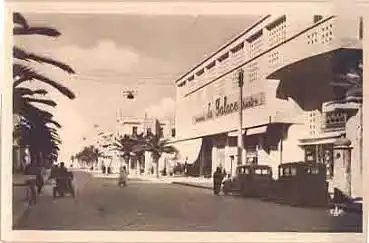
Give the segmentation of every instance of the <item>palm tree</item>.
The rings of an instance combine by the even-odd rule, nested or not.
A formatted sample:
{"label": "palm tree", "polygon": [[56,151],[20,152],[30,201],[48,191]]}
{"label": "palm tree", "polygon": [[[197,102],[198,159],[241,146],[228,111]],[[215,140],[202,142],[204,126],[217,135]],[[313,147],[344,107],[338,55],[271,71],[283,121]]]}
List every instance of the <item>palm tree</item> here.
{"label": "palm tree", "polygon": [[148,137],[143,135],[145,134],[143,133],[139,134],[134,134],[132,137],[136,140],[136,144],[133,149],[133,153],[136,159],[137,165],[136,163],[136,168],[138,168],[140,174],[141,172],[141,167],[143,163],[144,165],[145,155],[145,151],[143,146],[146,142]]}
{"label": "palm tree", "polygon": [[[115,142],[110,146],[112,150],[118,151],[122,154],[119,156],[123,157],[124,161],[126,165],[129,165],[129,162],[134,151],[138,152],[138,146],[140,143],[139,139],[135,137],[124,134],[126,135],[115,138]],[[128,166],[128,170],[130,170],[130,166]]]}
{"label": "palm tree", "polygon": [[81,151],[74,156],[74,158],[76,158],[84,162],[87,166],[96,165],[96,162],[97,164],[99,158],[103,156],[103,154],[99,149],[92,145],[90,146],[84,147]]}
{"label": "palm tree", "polygon": [[[47,57],[37,55],[26,51],[14,45],[13,50],[13,106],[13,114],[21,118],[22,123],[16,124],[15,131],[15,139],[22,140],[21,144],[29,146],[32,156],[31,164],[37,161],[42,163],[43,159],[56,160],[58,153],[60,141],[58,136],[57,129],[61,127],[53,118],[52,114],[39,108],[35,105],[40,104],[52,107],[56,107],[56,102],[49,99],[41,99],[36,96],[44,96],[49,93],[43,89],[33,89],[22,87],[22,84],[35,80],[49,85],[56,89],[61,93],[71,99],[75,98],[75,94],[66,87],[51,79],[39,73],[33,68],[28,65],[32,62],[51,65],[65,71],[69,74],[74,74],[75,72],[70,66]],[[14,36],[21,35],[39,35],[51,37],[56,37],[60,36],[60,32],[53,28],[43,27],[31,27],[23,16],[19,13],[13,13],[13,20],[14,25],[13,32]]]}
{"label": "palm tree", "polygon": [[169,140],[167,139],[161,139],[161,135],[152,135],[148,137],[143,145],[140,145],[141,149],[150,152],[152,157],[155,168],[155,171],[156,177],[159,177],[159,160],[161,157],[163,153],[170,154],[177,154],[178,152],[176,148],[170,145],[168,145]]}

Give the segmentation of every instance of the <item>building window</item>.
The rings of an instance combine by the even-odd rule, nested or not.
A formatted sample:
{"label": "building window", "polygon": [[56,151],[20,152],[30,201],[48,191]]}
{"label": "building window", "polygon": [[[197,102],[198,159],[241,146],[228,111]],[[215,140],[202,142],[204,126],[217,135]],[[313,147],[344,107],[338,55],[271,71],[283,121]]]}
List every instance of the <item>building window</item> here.
{"label": "building window", "polygon": [[220,56],[217,60],[220,62],[222,62],[226,60],[229,56],[229,52],[226,52],[226,53]]}
{"label": "building window", "polygon": [[332,112],[328,112],[324,113],[324,118],[323,129],[326,130],[340,130],[345,128],[347,117],[346,113],[341,111],[330,111]]}
{"label": "building window", "polygon": [[318,32],[316,31],[312,32],[309,32],[307,35],[307,40],[308,38],[307,43],[310,44],[316,44],[318,41]]}
{"label": "building window", "polygon": [[204,72],[204,68],[203,68],[198,71],[196,73],[197,76],[201,76]]}
{"label": "building window", "polygon": [[192,75],[187,79],[189,82],[194,80],[194,75]]}
{"label": "building window", "polygon": [[147,128],[146,131],[146,132],[148,136],[151,135],[152,135],[152,129],[151,128]]}
{"label": "building window", "polygon": [[327,145],[323,150],[323,158],[322,158],[324,163],[326,167],[327,173],[326,175],[328,179],[329,179],[333,178],[334,174],[334,169],[333,152],[333,145]]}
{"label": "building window", "polygon": [[178,87],[182,87],[185,86],[186,82],[186,81],[179,83]]}
{"label": "building window", "polygon": [[137,135],[138,130],[137,126],[133,126],[132,129],[132,133],[133,135]]}
{"label": "building window", "polygon": [[316,147],[312,145],[313,146],[307,146],[305,149],[305,162],[311,163],[315,163],[316,161]]}
{"label": "building window", "polygon": [[171,129],[171,133],[172,137],[175,137],[176,133],[176,131],[173,127],[173,129]]}
{"label": "building window", "polygon": [[164,131],[163,127],[160,127],[159,134],[160,137],[163,137],[164,135]]}
{"label": "building window", "polygon": [[257,151],[256,145],[252,146],[247,146],[246,153],[246,163],[252,165],[256,165],[258,164],[258,160]]}
{"label": "building window", "polygon": [[323,19],[323,16],[321,15],[314,15],[314,19],[313,17],[314,23],[316,23]]}
{"label": "building window", "polygon": [[246,41],[250,44],[249,45],[250,58],[253,58],[260,54],[263,50],[263,39],[262,41],[263,32],[264,31],[260,30],[248,38],[247,39]]}
{"label": "building window", "polygon": [[276,64],[279,63],[280,59],[280,56],[278,51],[274,51],[274,53],[272,50],[272,52],[268,54],[268,62],[270,66],[271,64],[271,66]]}
{"label": "building window", "polygon": [[207,70],[208,68],[208,70],[213,68],[215,66],[216,62],[214,61],[213,61],[207,65],[206,68]]}
{"label": "building window", "polygon": [[330,42],[333,40],[333,25],[331,24],[327,24],[323,26],[322,25],[320,35],[322,45]]}
{"label": "building window", "polygon": [[231,50],[232,53],[236,53],[244,48],[244,42],[241,43],[237,45],[233,48]]}
{"label": "building window", "polygon": [[284,15],[268,25],[266,28],[268,31],[268,37],[269,45],[272,46],[273,46],[282,42],[286,40],[286,16]]}
{"label": "building window", "polygon": [[326,167],[326,175],[328,179],[332,179],[334,170],[333,151],[333,144],[320,144],[318,145],[310,145],[305,147],[305,161],[309,163],[317,163],[324,164]]}
{"label": "building window", "polygon": [[252,82],[258,80],[259,76],[258,78],[259,67],[258,62],[252,62],[254,63],[250,63],[248,69],[249,77],[249,81]]}

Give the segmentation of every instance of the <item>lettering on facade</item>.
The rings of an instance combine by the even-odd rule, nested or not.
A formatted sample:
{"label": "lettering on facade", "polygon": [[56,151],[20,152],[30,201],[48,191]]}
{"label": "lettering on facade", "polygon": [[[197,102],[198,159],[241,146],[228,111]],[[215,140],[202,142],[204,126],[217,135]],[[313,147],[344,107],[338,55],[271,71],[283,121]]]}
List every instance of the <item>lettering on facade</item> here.
{"label": "lettering on facade", "polygon": [[[237,112],[240,106],[238,101],[229,101],[227,96],[223,96],[216,99],[214,108],[212,110],[212,105],[209,101],[207,111],[201,114],[194,117],[194,123],[198,123],[202,122],[219,117],[227,115],[232,113]],[[251,96],[245,97],[243,98],[242,103],[242,110],[251,108],[265,104],[265,93],[262,92]]]}

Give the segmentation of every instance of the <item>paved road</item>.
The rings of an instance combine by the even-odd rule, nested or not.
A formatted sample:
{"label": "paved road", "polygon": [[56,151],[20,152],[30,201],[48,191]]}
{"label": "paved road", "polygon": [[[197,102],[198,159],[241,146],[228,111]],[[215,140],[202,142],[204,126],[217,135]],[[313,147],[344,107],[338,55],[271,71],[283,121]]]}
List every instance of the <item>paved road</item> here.
{"label": "paved road", "polygon": [[210,190],[196,188],[178,185],[154,183],[139,181],[130,181],[129,186],[125,188],[118,188],[115,179],[103,178],[93,178],[85,172],[76,172],[77,199],[65,198],[57,200],[53,203],[50,197],[44,196],[37,205],[32,208],[29,212],[14,229],[33,230],[146,230],[154,231],[159,230],[182,231],[217,231],[240,232],[251,231],[255,232],[266,231],[287,231],[322,232],[343,231],[356,232],[361,231],[361,217],[355,214],[342,217],[330,217],[325,209],[305,209],[264,202],[254,199],[248,199],[236,197],[214,196]]}

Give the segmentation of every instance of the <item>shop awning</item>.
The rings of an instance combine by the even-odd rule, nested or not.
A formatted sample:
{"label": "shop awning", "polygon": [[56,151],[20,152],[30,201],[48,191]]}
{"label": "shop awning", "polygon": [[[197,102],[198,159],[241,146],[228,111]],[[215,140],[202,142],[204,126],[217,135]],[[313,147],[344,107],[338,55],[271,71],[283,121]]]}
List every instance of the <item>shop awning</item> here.
{"label": "shop awning", "polygon": [[[231,131],[233,132],[229,132],[227,135],[230,137],[237,137],[239,135],[239,131]],[[242,129],[242,132],[245,133],[246,131],[246,129]]]}
{"label": "shop awning", "polygon": [[180,163],[185,163],[186,160],[188,164],[192,164],[198,159],[200,152],[202,144],[202,138],[196,138],[198,139],[187,140],[185,141],[175,142],[171,145],[175,147],[178,151],[178,159]]}
{"label": "shop awning", "polygon": [[300,139],[300,141],[299,145],[302,146],[314,145],[325,144],[330,144],[335,142],[344,132],[335,132],[337,133],[332,136],[327,137],[323,137],[311,138]]}
{"label": "shop awning", "polygon": [[267,126],[266,125],[264,126],[252,128],[247,129],[246,132],[246,136],[258,134],[266,133],[267,129]]}
{"label": "shop awning", "polygon": [[313,140],[301,142],[299,145],[302,146],[317,145],[324,144],[328,144],[332,143],[332,144],[338,139],[336,138],[328,138],[330,139],[315,140],[315,141]]}

